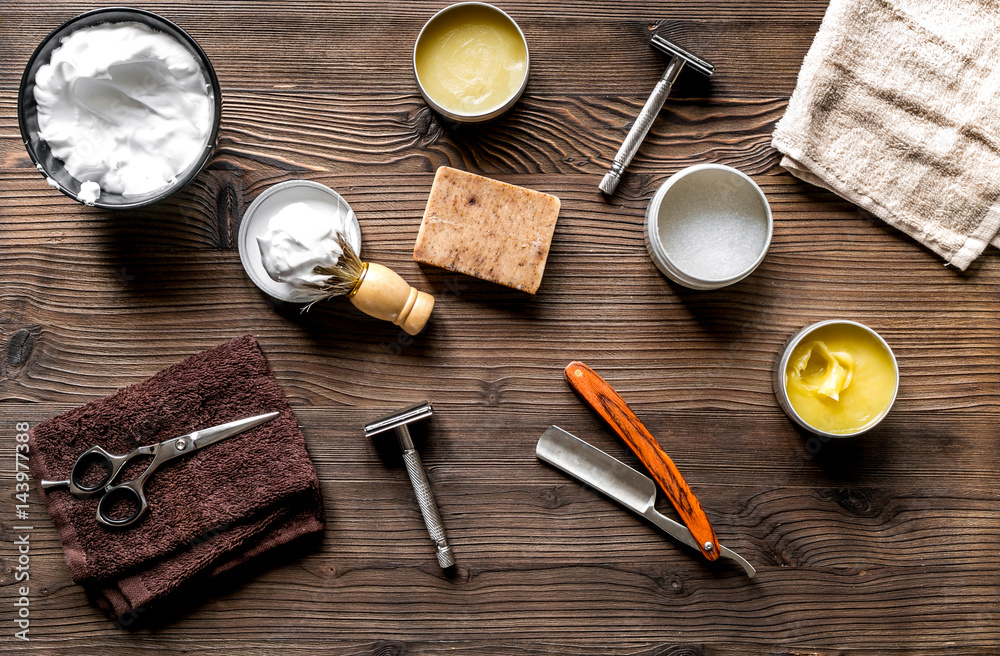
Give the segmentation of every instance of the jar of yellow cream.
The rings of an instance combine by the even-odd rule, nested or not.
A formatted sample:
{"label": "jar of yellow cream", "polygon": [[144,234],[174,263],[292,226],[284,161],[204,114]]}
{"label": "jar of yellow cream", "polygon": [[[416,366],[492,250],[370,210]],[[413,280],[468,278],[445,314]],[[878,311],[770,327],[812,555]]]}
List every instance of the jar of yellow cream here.
{"label": "jar of yellow cream", "polygon": [[478,2],[467,2],[450,6],[438,12],[423,27],[414,46],[414,70],[421,94],[433,109],[446,117],[459,122],[479,122],[495,118],[511,107],[523,93],[527,83],[529,60],[525,37],[513,19],[503,11],[491,5]]}
{"label": "jar of yellow cream", "polygon": [[775,371],[774,387],[779,404],[792,420],[813,433],[831,437],[846,437],[864,433],[878,424],[891,408],[898,390],[898,367],[891,349],[878,333],[857,322],[841,320],[831,320],[813,324],[801,330],[790,340]]}

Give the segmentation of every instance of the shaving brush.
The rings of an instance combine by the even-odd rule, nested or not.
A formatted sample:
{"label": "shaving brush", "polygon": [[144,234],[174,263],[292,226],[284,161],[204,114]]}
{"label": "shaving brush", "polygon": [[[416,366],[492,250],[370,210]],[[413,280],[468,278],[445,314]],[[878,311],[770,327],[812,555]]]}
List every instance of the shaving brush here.
{"label": "shaving brush", "polygon": [[316,301],[346,295],[352,304],[364,313],[379,319],[390,321],[411,335],[416,335],[425,327],[434,306],[434,297],[412,287],[392,270],[379,264],[361,261],[343,234],[337,234],[337,242],[343,252],[334,266],[315,266],[313,274],[327,276],[326,280],[313,286],[322,295],[303,309],[308,309]]}

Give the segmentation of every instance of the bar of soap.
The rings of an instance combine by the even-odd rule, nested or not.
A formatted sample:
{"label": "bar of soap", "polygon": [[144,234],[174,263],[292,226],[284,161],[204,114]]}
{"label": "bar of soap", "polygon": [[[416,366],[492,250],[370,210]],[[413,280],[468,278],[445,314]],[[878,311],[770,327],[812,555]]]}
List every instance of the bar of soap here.
{"label": "bar of soap", "polygon": [[437,171],[416,242],[413,255],[416,261],[469,275],[534,294],[540,285],[561,203],[557,197],[446,167],[440,167]]}

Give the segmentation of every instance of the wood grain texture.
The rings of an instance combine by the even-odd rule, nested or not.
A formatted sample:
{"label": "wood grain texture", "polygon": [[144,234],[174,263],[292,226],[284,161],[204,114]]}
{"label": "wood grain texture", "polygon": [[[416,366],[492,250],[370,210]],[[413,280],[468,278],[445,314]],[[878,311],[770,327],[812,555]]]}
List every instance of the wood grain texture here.
{"label": "wood grain texture", "polygon": [[[677,97],[715,93],[727,96],[736,88],[752,95],[774,96],[777,89],[790,94],[801,62],[825,10],[825,3],[812,0],[776,12],[746,3],[732,3],[728,10],[710,9],[713,3],[632,3],[627,7],[589,2],[512,3],[504,8],[517,20],[527,38],[532,63],[527,94],[601,93],[647,95],[664,71],[665,61],[647,42],[654,30],[714,63],[718,71],[709,85],[697,75],[684,75],[672,94]],[[361,89],[376,93],[417,92],[412,66],[412,45],[423,24],[447,2],[394,3],[389,9],[371,2],[255,1],[248,10],[241,1],[203,2],[135,2],[128,6],[150,9],[173,21],[192,34],[209,55],[224,90],[243,89],[293,89],[298,90]],[[15,89],[28,58],[45,35],[66,20],[95,6],[77,2],[37,2],[8,2],[3,18],[6,29],[0,68],[1,87]]]}
{"label": "wood grain texture", "polygon": [[[15,118],[21,70],[37,43],[61,21],[94,5],[63,1],[0,1],[0,628],[0,652],[33,654],[268,654],[656,656],[990,654],[1000,645],[1000,471],[1000,254],[991,249],[964,274],[944,267],[937,257],[870,215],[785,173],[769,141],[828,2],[701,0],[613,3],[578,0],[502,3],[527,34],[533,64],[527,92],[510,113],[486,126],[455,128],[437,117],[422,103],[411,72],[412,38],[442,2],[177,0],[133,2],[180,23],[208,50],[223,84],[224,108],[218,152],[188,189],[156,207],[117,215],[86,208],[50,189],[24,153]],[[31,491],[31,643],[13,638],[17,596],[13,464],[17,422],[36,423],[145,378],[184,357],[246,332],[255,334],[298,416],[323,485],[329,527],[319,548],[286,553],[171,607],[138,615],[130,632],[111,625],[70,580],[54,527]],[[417,338],[361,314],[341,298],[303,313],[263,297],[244,274],[236,251],[241,216],[263,189],[293,177],[315,180],[339,190],[361,218],[364,258],[386,265],[438,299],[430,324]],[[636,467],[638,461],[563,382],[562,371],[575,358],[594,366],[625,397],[691,484],[722,542],[754,563],[757,579],[673,545],[654,528],[533,457],[535,440],[554,423]],[[413,262],[412,249],[436,168],[443,164],[557,195],[563,203],[542,285],[535,297]],[[661,277],[643,246],[644,209],[654,190],[676,170],[705,161],[727,163],[751,175],[770,200],[776,224],[771,250],[755,274],[727,289],[697,293]],[[901,373],[899,399],[883,423],[860,439],[823,441],[795,429],[773,398],[770,374],[786,340],[805,324],[828,318],[856,319],[876,329],[895,350]],[[436,415],[412,429],[460,567],[451,577],[440,571],[399,455],[386,442],[363,438],[363,423],[427,398]],[[646,41],[657,31],[717,65],[712,80],[683,76],[613,198],[603,199],[596,186],[665,64]]]}

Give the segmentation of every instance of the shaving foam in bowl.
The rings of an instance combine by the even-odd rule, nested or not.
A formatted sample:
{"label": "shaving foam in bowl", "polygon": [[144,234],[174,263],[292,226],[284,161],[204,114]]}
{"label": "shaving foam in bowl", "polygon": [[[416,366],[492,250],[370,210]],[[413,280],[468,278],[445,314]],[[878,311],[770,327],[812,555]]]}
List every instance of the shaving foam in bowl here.
{"label": "shaving foam in bowl", "polygon": [[[50,185],[82,203],[108,209],[133,209],[159,202],[182,188],[198,174],[210,157],[217,138],[221,113],[220,85],[209,59],[193,38],[173,23],[153,13],[139,9],[114,7],[89,11],[65,22],[42,41],[27,63],[18,92],[18,124],[28,155]],[[170,91],[178,83],[182,91]]]}

